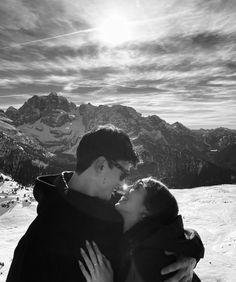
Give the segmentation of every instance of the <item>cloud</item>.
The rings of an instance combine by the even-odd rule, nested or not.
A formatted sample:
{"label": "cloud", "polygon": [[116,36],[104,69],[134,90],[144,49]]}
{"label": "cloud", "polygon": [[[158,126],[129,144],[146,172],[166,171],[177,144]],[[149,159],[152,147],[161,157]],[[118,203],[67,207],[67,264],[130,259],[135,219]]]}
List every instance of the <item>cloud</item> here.
{"label": "cloud", "polygon": [[22,28],[28,29],[32,29],[36,27],[37,22],[37,18],[36,14],[32,11],[31,10],[29,6],[25,5],[24,4],[21,0],[2,0],[0,3],[0,11],[1,15],[0,22],[3,29],[6,28],[10,30],[19,30]]}
{"label": "cloud", "polygon": [[21,102],[28,100],[32,96],[28,94],[21,94],[7,95],[1,94],[0,96],[1,104],[0,109],[6,110],[8,107],[13,106],[16,108],[17,108],[21,107],[23,103]]}
{"label": "cloud", "polygon": [[165,91],[154,87],[129,87],[120,86],[116,87],[116,93],[119,94],[138,94],[136,95],[142,94],[153,93],[157,93],[161,91],[161,92]]}
{"label": "cloud", "polygon": [[93,67],[85,69],[80,69],[80,73],[85,80],[96,80],[100,81],[104,79],[106,77],[112,74],[116,74],[120,72],[120,70],[112,66],[102,66],[100,67]]}
{"label": "cloud", "polygon": [[99,87],[85,86],[81,86],[78,84],[74,83],[70,83],[66,85],[63,89],[65,91],[69,91],[67,92],[73,93],[86,94],[97,91],[97,90],[101,90],[103,88]]}
{"label": "cloud", "polygon": [[28,42],[61,35],[89,28],[89,26],[81,16],[78,17],[79,12],[76,17],[71,17],[72,13],[67,13],[65,1],[57,1],[53,0],[49,2],[45,0],[26,1],[20,0],[3,0],[0,4],[0,11],[1,15],[0,24],[2,27],[2,32],[6,40],[0,42],[3,47],[7,47],[11,44],[23,44]]}
{"label": "cloud", "polygon": [[[236,27],[235,23],[236,5],[234,0],[225,1],[221,0],[191,0],[175,1],[177,0],[119,1],[99,0],[92,1],[54,0],[2,0],[0,4],[0,91],[1,105],[15,103],[15,94],[22,94],[22,98],[18,97],[17,104],[26,100],[26,95],[41,94],[57,91],[77,102],[90,102],[96,104],[115,104],[119,103],[133,107],[145,114],[156,113],[166,120],[185,122],[189,125],[200,126],[220,123],[218,115],[222,116],[222,126],[233,124],[235,107],[236,49]],[[114,11],[125,15],[133,32],[132,40],[121,45],[110,47],[99,39],[97,29]],[[2,97],[10,96],[8,100]]]}

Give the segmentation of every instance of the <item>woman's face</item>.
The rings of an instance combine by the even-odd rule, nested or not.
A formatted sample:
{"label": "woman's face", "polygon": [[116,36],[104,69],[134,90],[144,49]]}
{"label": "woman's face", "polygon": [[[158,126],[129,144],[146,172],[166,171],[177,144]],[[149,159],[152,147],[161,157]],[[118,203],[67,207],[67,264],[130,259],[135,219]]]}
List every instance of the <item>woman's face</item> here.
{"label": "woman's face", "polygon": [[147,193],[144,187],[144,184],[142,180],[139,180],[139,181],[132,185],[128,187],[127,192],[124,194],[116,205],[116,208],[119,213],[124,217],[124,216],[128,216],[137,219],[142,219],[144,212],[146,212],[146,208],[144,204],[144,201]]}

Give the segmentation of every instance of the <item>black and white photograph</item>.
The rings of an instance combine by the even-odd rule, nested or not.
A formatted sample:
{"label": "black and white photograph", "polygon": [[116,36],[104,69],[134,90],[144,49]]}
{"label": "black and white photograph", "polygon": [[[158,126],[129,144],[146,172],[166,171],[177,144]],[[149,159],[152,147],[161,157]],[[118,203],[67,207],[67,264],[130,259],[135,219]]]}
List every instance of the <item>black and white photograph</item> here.
{"label": "black and white photograph", "polygon": [[236,275],[236,0],[18,0],[0,0],[0,282],[234,282]]}

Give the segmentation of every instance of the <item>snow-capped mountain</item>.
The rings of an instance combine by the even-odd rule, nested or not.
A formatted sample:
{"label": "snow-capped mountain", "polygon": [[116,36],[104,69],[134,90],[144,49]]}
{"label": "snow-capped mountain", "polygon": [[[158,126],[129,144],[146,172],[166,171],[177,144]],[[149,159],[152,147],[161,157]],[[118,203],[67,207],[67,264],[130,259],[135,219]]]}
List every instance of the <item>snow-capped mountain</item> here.
{"label": "snow-capped mountain", "polygon": [[[51,93],[47,96],[34,96],[24,103],[22,107],[17,110],[11,107],[4,112],[0,111],[0,128],[8,137],[13,133],[12,139],[17,142],[18,135],[29,140],[44,150],[56,155],[53,159],[54,165],[59,170],[66,167],[73,168],[75,161],[75,155],[76,149],[84,133],[96,126],[111,123],[123,129],[128,133],[142,160],[142,164],[132,173],[131,180],[148,175],[152,175],[158,177],[172,187],[191,187],[199,185],[206,185],[224,183],[229,183],[233,180],[236,173],[231,169],[236,167],[228,165],[233,163],[225,161],[227,169],[219,166],[216,156],[221,152],[231,146],[236,144],[236,132],[232,130],[223,130],[219,129],[206,131],[206,130],[193,131],[178,122],[171,125],[155,115],[144,117],[133,108],[119,105],[107,106],[106,105],[94,106],[89,103],[77,106],[69,102],[66,98],[55,93]],[[4,128],[1,122],[8,128]]]}
{"label": "snow-capped mountain", "polygon": [[25,134],[21,132],[18,128],[13,125],[13,121],[6,116],[2,110],[0,113],[0,170],[12,175],[14,179],[21,182],[25,184],[33,181],[36,173],[40,174],[39,173],[47,168],[50,160],[53,156],[53,154],[44,149],[36,140]]}

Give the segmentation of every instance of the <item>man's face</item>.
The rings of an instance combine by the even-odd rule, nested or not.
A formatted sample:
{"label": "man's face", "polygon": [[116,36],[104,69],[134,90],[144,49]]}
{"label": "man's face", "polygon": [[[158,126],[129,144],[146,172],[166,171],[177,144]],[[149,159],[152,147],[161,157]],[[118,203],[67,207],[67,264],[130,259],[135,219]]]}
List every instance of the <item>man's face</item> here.
{"label": "man's face", "polygon": [[101,175],[101,186],[100,188],[102,193],[101,194],[101,198],[109,200],[111,197],[112,193],[115,188],[120,186],[124,183],[125,179],[128,175],[131,167],[132,165],[127,161],[113,161],[109,162],[113,165],[110,166],[107,160],[104,163],[104,167],[103,171]]}

